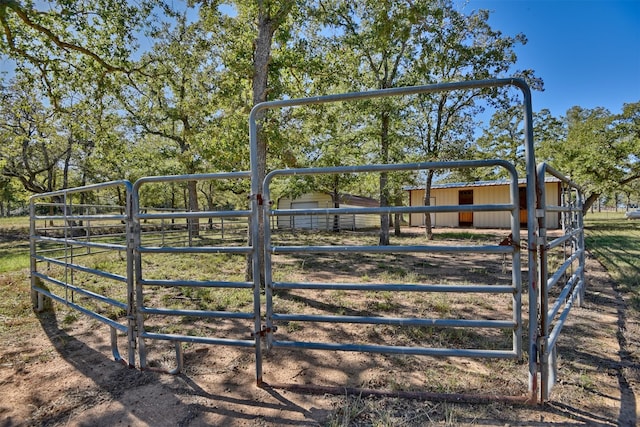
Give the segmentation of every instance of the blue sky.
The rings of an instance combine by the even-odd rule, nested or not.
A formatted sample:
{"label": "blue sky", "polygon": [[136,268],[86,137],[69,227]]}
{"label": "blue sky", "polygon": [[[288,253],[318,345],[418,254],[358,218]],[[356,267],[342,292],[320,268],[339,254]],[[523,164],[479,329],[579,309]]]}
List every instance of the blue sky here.
{"label": "blue sky", "polygon": [[[585,108],[604,107],[615,113],[619,113],[624,103],[640,102],[640,0],[454,0],[465,13],[482,8],[491,10],[490,25],[506,35],[525,34],[529,43],[516,49],[518,57],[517,69],[533,69],[545,82],[545,92],[533,92],[533,110],[538,111],[544,108],[549,108],[554,116],[563,116],[570,107],[577,105]],[[0,69],[12,69],[7,62],[1,60]]]}
{"label": "blue sky", "polygon": [[613,113],[620,113],[624,103],[640,102],[640,0],[467,0],[458,0],[461,10],[467,13],[479,9],[488,9],[492,11],[489,22],[492,27],[506,35],[525,34],[528,40],[526,45],[517,47],[516,51],[518,58],[516,69],[533,69],[538,77],[544,80],[545,92],[533,92],[532,102],[534,112],[547,107],[555,117],[564,116],[568,109],[576,105],[584,108],[605,107]]}

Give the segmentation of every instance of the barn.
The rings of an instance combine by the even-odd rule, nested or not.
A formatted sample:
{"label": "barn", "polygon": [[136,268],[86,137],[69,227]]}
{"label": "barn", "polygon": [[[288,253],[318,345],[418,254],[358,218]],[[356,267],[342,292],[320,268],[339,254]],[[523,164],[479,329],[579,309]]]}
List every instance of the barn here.
{"label": "barn", "polygon": [[[431,190],[431,206],[476,204],[505,204],[510,203],[509,181],[478,181],[471,183],[456,183],[434,184]],[[455,212],[451,213],[431,213],[432,225],[436,227],[463,227],[486,228],[510,228],[510,214],[506,212]],[[554,177],[549,177],[545,182],[547,205],[559,205],[561,193],[560,181]],[[522,179],[519,181],[520,217],[520,224],[526,227],[527,219],[526,192],[526,180]],[[423,206],[425,191],[424,187],[407,187],[410,206]],[[547,229],[560,229],[560,214],[555,212],[547,214],[546,223]],[[411,213],[410,218],[410,226],[418,227],[425,226],[425,215],[420,213]]]}
{"label": "barn", "polygon": [[[336,216],[330,213],[324,213],[317,215],[288,215],[276,217],[276,224],[271,225],[281,229],[333,230],[336,225],[342,230],[352,230],[376,228],[380,226],[380,216],[368,214],[351,214]],[[330,209],[335,208],[331,194],[323,192],[310,192],[294,199],[285,196],[278,199],[277,204],[277,209]],[[339,198],[339,208],[364,207],[379,207],[379,202],[371,198],[347,194],[342,194]]]}

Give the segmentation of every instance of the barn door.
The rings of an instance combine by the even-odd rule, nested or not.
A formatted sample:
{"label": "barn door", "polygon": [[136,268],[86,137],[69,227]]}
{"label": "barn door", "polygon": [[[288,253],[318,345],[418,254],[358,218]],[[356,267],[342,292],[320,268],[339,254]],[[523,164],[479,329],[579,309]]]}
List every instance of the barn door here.
{"label": "barn door", "polygon": [[522,226],[527,226],[527,210],[526,191],[526,187],[520,187],[519,190],[519,199],[520,213],[519,218],[521,227]]}
{"label": "barn door", "polygon": [[[473,204],[473,190],[459,190],[459,205],[469,205]],[[460,211],[459,214],[459,226],[473,226],[473,212],[464,212]]]}

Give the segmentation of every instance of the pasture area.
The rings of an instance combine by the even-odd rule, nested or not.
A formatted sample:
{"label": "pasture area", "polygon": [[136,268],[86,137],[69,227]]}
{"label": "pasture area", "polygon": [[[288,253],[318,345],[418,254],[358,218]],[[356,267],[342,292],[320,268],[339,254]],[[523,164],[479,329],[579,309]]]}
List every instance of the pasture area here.
{"label": "pasture area", "polygon": [[[352,426],[436,425],[636,425],[640,389],[640,221],[631,222],[614,213],[587,216],[587,288],[584,306],[572,310],[559,342],[559,381],[547,406],[530,406],[501,401],[474,403],[397,398],[390,394],[378,396],[305,394],[282,388],[256,387],[252,350],[191,343],[184,344],[184,372],[174,376],[149,370],[138,371],[112,361],[107,327],[59,303],[43,313],[33,313],[29,292],[27,220],[0,222],[0,313],[0,347],[0,425],[228,425],[265,426],[288,425]],[[359,388],[403,392],[456,393],[497,396],[520,396],[527,391],[527,362],[519,360],[372,354],[275,348],[265,356],[265,379],[267,383]],[[437,254],[421,257],[402,254],[295,254],[274,257],[274,280],[361,283],[416,282],[445,280],[452,284],[483,283],[492,285],[511,282],[511,272],[500,255]],[[461,319],[471,316],[510,318],[513,301],[508,295],[413,294],[400,292],[326,290],[321,292],[306,290],[278,290],[273,300],[280,313],[403,315]],[[291,320],[277,330],[284,339],[387,343],[437,347],[444,344],[461,348],[510,348],[511,331],[416,327],[402,328],[392,325],[312,325]],[[234,281],[241,280],[245,267],[242,256],[230,254],[148,255],[142,259],[148,279],[222,277]],[[148,287],[144,304],[175,308],[252,311],[251,290]],[[251,323],[185,318],[175,319],[149,315],[147,323],[155,333],[251,335]],[[376,241],[376,233],[281,232],[275,236],[282,245],[290,241],[330,245]],[[436,229],[435,238],[439,245],[495,244],[504,238],[504,230],[468,230]],[[171,343],[161,341],[147,342],[150,367],[171,369],[176,361]],[[117,254],[91,254],[91,266],[119,273],[123,267]],[[74,279],[121,299],[122,287],[103,279],[93,282],[79,274]],[[409,246],[424,241],[423,235],[406,232],[397,240]],[[111,319],[120,319],[124,313],[111,307],[92,307]],[[526,317],[527,294],[521,303]]]}

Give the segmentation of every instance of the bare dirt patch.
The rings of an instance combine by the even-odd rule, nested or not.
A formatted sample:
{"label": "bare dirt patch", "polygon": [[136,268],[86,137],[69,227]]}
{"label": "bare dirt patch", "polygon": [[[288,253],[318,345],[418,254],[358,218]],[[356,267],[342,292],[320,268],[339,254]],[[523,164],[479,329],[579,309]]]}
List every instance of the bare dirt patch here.
{"label": "bare dirt patch", "polygon": [[[2,319],[0,361],[0,426],[29,425],[47,426],[132,425],[174,426],[389,425],[636,425],[640,376],[638,372],[639,321],[626,306],[614,283],[595,260],[588,258],[586,303],[571,312],[569,322],[559,342],[559,383],[554,389],[549,403],[544,406],[517,405],[498,402],[475,404],[379,397],[305,394],[279,388],[256,387],[253,350],[191,344],[185,347],[185,371],[177,376],[132,369],[114,361],[111,355],[108,327],[83,317],[74,318],[66,308],[56,303],[53,311],[37,314],[26,309],[19,319]],[[527,363],[509,361],[374,355],[348,352],[325,352],[276,349],[265,357],[264,378],[267,383],[309,386],[356,387],[402,391],[423,390],[432,392],[507,395],[520,395],[527,390]],[[19,288],[25,299],[16,303],[29,306],[28,280],[25,272],[4,275],[0,284],[3,296]],[[158,343],[150,347],[152,366],[171,368],[175,362],[171,345]],[[336,331],[291,327],[290,333],[309,338]],[[382,337],[394,334],[392,329],[356,329],[351,332]],[[368,309],[371,302],[355,301],[349,309]],[[347,266],[335,274],[349,276]],[[401,339],[424,339],[420,336]]]}

